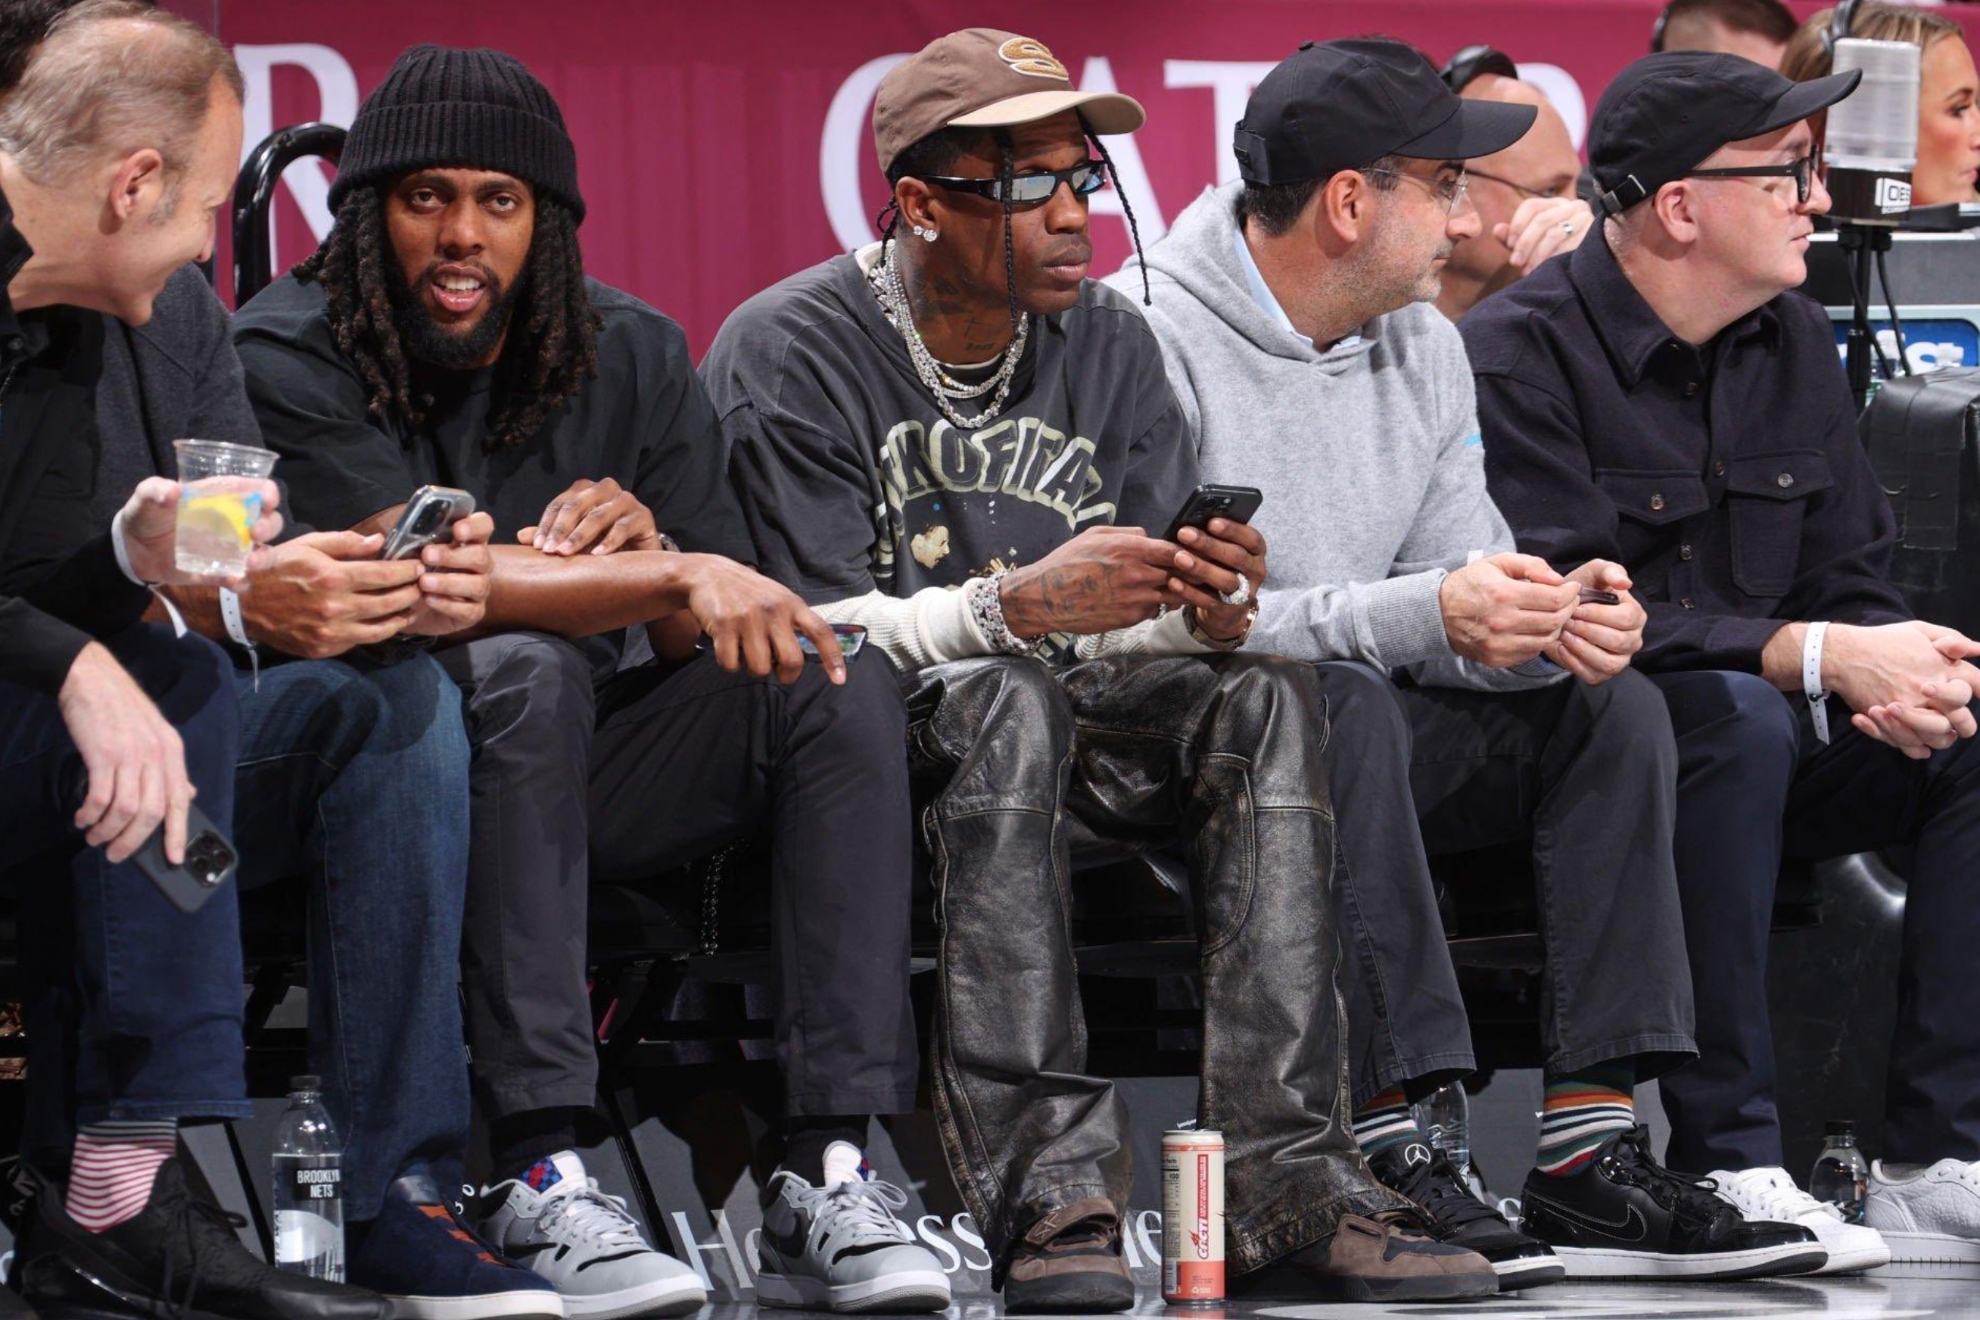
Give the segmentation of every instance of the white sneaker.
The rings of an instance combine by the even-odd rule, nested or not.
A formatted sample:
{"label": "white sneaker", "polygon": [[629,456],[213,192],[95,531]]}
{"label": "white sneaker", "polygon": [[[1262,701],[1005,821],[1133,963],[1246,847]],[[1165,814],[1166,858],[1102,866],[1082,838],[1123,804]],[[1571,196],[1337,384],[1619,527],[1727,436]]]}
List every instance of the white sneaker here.
{"label": "white sneaker", "polygon": [[1968,1163],[1947,1158],[1915,1173],[1899,1176],[1887,1170],[1883,1161],[1873,1161],[1864,1217],[1889,1243],[1895,1263],[1931,1262],[1980,1263],[1980,1163]]}
{"label": "white sneaker", "polygon": [[573,1151],[562,1151],[533,1167],[525,1177],[485,1188],[481,1235],[506,1258],[539,1274],[557,1289],[567,1317],[600,1320],[639,1315],[670,1316],[695,1311],[707,1300],[703,1285],[694,1270],[649,1245],[621,1199],[603,1194]]}
{"label": "white sneaker", "polygon": [[1795,1223],[1809,1229],[1828,1253],[1828,1263],[1813,1274],[1857,1273],[1887,1264],[1892,1258],[1891,1248],[1874,1228],[1846,1223],[1837,1207],[1817,1199],[1800,1189],[1782,1167],[1760,1167],[1736,1171],[1715,1170],[1710,1174],[1719,1196],[1734,1205],[1746,1221]]}
{"label": "white sneaker", "polygon": [[948,1277],[937,1260],[892,1212],[907,1206],[906,1194],[887,1183],[872,1181],[862,1153],[848,1142],[834,1141],[827,1148],[823,1160],[825,1187],[815,1187],[789,1171],[777,1171],[764,1190],[756,1288],[759,1301],[768,1305],[848,1312],[881,1311],[939,1311],[951,1303]]}

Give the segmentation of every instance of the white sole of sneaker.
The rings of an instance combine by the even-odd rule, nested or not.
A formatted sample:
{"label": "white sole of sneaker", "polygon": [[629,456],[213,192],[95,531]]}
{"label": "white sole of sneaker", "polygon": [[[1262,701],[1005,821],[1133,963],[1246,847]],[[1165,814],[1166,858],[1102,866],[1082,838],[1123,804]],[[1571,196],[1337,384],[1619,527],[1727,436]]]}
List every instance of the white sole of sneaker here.
{"label": "white sole of sneaker", "polygon": [[1861,1272],[1881,1267],[1891,1262],[1894,1254],[1887,1244],[1882,1248],[1868,1247],[1855,1250],[1835,1250],[1830,1252],[1828,1263],[1820,1269],[1812,1272],[1816,1275],[1832,1275]]}
{"label": "white sole of sneaker", "polygon": [[759,1302],[769,1305],[850,1313],[874,1311],[931,1312],[946,1308],[952,1302],[948,1278],[938,1271],[900,1271],[861,1283],[833,1286],[811,1277],[759,1273],[755,1284]]}
{"label": "white sole of sneaker", "polygon": [[1944,1234],[1896,1232],[1878,1229],[1890,1250],[1890,1263],[1980,1263],[1980,1241]]}
{"label": "white sole of sneaker", "polygon": [[554,1292],[539,1290],[521,1290],[466,1297],[388,1296],[393,1320],[542,1320],[562,1320],[566,1313],[562,1298]]}
{"label": "white sole of sneaker", "polygon": [[561,1294],[567,1320],[619,1320],[624,1317],[683,1315],[699,1309],[707,1300],[707,1294],[696,1276],[691,1274],[657,1280],[609,1293],[591,1295]]}
{"label": "white sole of sneaker", "polygon": [[1561,1260],[1553,1257],[1518,1259],[1492,1263],[1502,1292],[1541,1286],[1561,1281],[1567,1273]]}
{"label": "white sole of sneaker", "polygon": [[1818,1246],[1777,1247],[1713,1254],[1667,1253],[1614,1249],[1555,1246],[1554,1250],[1566,1267],[1567,1277],[1578,1279],[1635,1279],[1639,1278],[1738,1279],[1809,1273],[1827,1264],[1827,1253]]}

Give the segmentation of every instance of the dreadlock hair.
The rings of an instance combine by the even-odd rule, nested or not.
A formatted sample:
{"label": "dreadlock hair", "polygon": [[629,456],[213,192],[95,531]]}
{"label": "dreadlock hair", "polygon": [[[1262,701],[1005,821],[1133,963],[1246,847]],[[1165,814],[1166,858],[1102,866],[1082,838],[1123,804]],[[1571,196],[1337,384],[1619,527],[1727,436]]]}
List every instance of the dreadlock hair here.
{"label": "dreadlock hair", "polygon": [[[517,447],[532,439],[548,418],[599,373],[596,337],[603,323],[588,295],[573,213],[555,197],[536,195],[534,234],[496,369],[486,445],[491,450]],[[410,359],[398,327],[391,280],[395,273],[380,191],[374,186],[353,187],[338,209],[333,230],[317,251],[293,270],[298,279],[323,284],[333,333],[339,349],[356,365],[369,393],[369,410],[381,419],[393,413],[414,427],[426,420],[410,391]]]}

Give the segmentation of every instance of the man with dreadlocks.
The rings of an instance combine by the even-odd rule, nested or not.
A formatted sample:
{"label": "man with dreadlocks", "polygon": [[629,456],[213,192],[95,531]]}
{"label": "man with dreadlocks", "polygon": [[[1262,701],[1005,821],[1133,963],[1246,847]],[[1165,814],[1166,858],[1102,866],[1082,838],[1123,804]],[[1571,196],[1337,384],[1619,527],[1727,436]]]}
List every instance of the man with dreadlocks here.
{"label": "man with dreadlocks", "polygon": [[[703,363],[762,564],[834,619],[858,621],[910,677],[910,756],[934,795],[923,818],[941,915],[935,1099],[953,1175],[994,1256],[993,1278],[1012,1312],[1126,1309],[1135,1293],[1121,1255],[1121,1222],[1132,1182],[1125,1108],[1110,1082],[1087,1073],[1067,889],[1073,856],[1181,843],[1188,847],[1205,991],[1200,1122],[1225,1134],[1229,1257],[1243,1284],[1324,1298],[1474,1297],[1496,1289],[1484,1259],[1412,1232],[1407,1201],[1374,1182],[1349,1133],[1330,887],[1335,845],[1322,756],[1327,720],[1310,666],[1241,653],[1267,571],[1264,538],[1228,519],[1154,539],[1198,482],[1194,448],[1153,337],[1130,300],[1088,279],[1087,199],[1111,172],[1098,135],[1138,129],[1142,107],[1120,94],[1080,94],[1043,44],[1006,32],[975,28],[941,38],[888,73],[872,110],[878,161],[894,187],[885,239],[785,280],[732,315]],[[772,1265],[807,1207],[767,1189],[763,1259]]]}
{"label": "man with dreadlocks", "polygon": [[[778,1030],[788,1124],[782,1181],[816,1209],[836,1260],[828,1278],[759,1279],[763,1297],[851,1310],[942,1308],[950,1295],[940,1264],[889,1211],[901,1194],[862,1175],[868,1115],[912,1111],[918,1060],[908,985],[911,845],[903,699],[884,657],[849,666],[829,625],[790,591],[745,565],[754,555],[723,469],[721,442],[679,326],[648,307],[583,275],[575,151],[550,92],[510,55],[424,46],[407,51],[355,116],[331,196],[337,223],[317,254],[242,310],[236,330],[257,414],[297,502],[317,524],[370,530],[387,524],[421,481],[467,488],[499,527],[486,614],[477,637],[437,652],[463,689],[470,745],[473,831],[463,952],[467,1039],[489,1128],[496,1181],[479,1205],[483,1236],[555,1283],[568,1316],[692,1311],[705,1296],[695,1272],[648,1246],[621,1202],[598,1193],[574,1149],[597,1087],[585,962],[589,877],[638,882],[750,833],[772,839]],[[639,664],[622,635],[658,653]],[[435,1214],[431,1188],[406,1193]],[[801,633],[823,661],[806,664]]]}

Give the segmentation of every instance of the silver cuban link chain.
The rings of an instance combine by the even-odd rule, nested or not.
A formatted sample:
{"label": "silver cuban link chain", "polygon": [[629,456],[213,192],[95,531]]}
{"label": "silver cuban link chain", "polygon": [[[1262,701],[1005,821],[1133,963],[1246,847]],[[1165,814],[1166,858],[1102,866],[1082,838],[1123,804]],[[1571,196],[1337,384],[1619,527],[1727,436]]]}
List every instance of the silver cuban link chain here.
{"label": "silver cuban link chain", "polygon": [[[896,258],[897,244],[890,238],[884,242],[884,255],[867,277],[884,318],[900,333],[918,377],[933,395],[938,408],[955,427],[974,430],[993,420],[1003,408],[1028,338],[1030,315],[1023,312],[997,371],[983,381],[972,384],[959,381],[948,374],[923,341],[914,323]],[[960,414],[952,400],[972,400],[994,391],[985,411],[972,418]]]}

